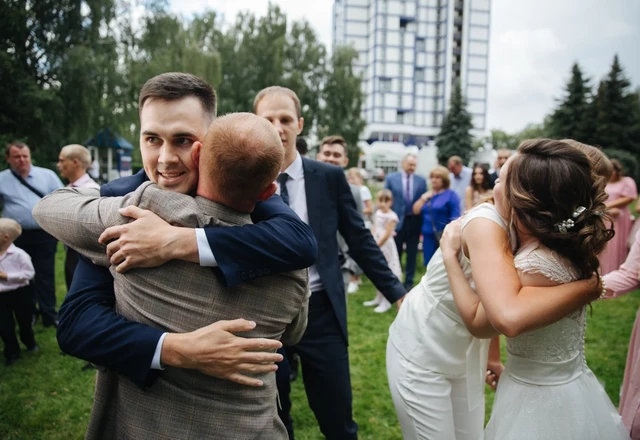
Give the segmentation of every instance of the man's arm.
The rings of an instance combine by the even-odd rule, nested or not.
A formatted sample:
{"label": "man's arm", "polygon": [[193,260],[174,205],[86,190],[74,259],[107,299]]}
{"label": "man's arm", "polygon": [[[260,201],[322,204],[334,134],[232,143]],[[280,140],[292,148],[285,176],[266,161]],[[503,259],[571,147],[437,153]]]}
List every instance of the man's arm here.
{"label": "man's arm", "polygon": [[300,310],[298,314],[290,324],[286,328],[280,340],[286,346],[292,346],[298,343],[302,337],[306,329],[308,320],[308,310],[310,291],[305,297]]}
{"label": "man's arm", "polygon": [[[251,215],[254,225],[221,228],[215,227],[203,228],[207,241],[215,259],[215,273],[223,285],[230,287],[261,276],[306,268],[314,264],[317,257],[317,244],[311,228],[306,224],[276,195],[266,201],[257,203],[255,209]],[[199,259],[200,241],[197,246],[195,234],[185,236],[186,229],[171,226],[150,212],[143,212],[141,218],[122,227],[109,228],[101,237],[102,242],[113,240],[108,246],[108,253],[112,264],[117,265],[119,273],[135,267],[154,267],[172,259],[178,259],[205,264]]]}
{"label": "man's arm", "polygon": [[57,338],[61,350],[71,355],[105,367],[120,374],[125,375],[140,387],[150,386],[160,371],[151,369],[151,363],[162,331],[136,322],[128,321],[113,310],[115,299],[112,276],[107,268],[96,266],[81,256],[76,268],[69,291],[59,310],[59,325],[57,331]]}
{"label": "man's arm", "polygon": [[407,293],[401,282],[391,271],[380,249],[376,244],[370,231],[365,228],[363,220],[356,210],[355,202],[343,172],[338,170],[335,176],[337,196],[338,220],[339,231],[349,246],[349,254],[358,264],[380,292],[393,304]]}

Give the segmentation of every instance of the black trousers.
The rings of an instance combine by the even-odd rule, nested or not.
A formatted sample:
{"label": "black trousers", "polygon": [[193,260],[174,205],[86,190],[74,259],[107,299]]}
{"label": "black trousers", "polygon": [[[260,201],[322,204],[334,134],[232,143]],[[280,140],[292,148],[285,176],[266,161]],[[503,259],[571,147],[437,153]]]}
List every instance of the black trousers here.
{"label": "black trousers", "polygon": [[407,291],[412,290],[416,266],[417,254],[418,247],[422,224],[422,215],[411,215],[404,218],[402,228],[397,233],[394,238],[400,260],[402,257],[404,243],[406,252],[405,277],[404,285]]}
{"label": "black trousers", "polygon": [[[321,432],[330,440],[357,439],[357,426],[352,416],[352,396],[350,379],[348,349],[328,297],[325,291],[313,292],[309,306],[308,325],[302,340],[297,344],[290,348],[300,356],[303,380],[309,404],[319,424]],[[289,437],[293,440],[293,423],[290,413],[291,406],[290,393],[289,370],[285,349],[280,349],[285,359],[278,366],[276,377],[281,408],[279,414],[289,433]]]}
{"label": "black trousers", "polygon": [[31,348],[36,345],[33,331],[31,323],[32,313],[32,304],[31,300],[33,287],[31,284],[26,286],[9,292],[0,292],[0,336],[4,344],[4,354],[5,358],[17,357],[20,353],[20,347],[16,336],[15,327],[17,321],[19,329],[20,340],[27,348]]}
{"label": "black trousers", "polygon": [[66,247],[65,268],[65,280],[67,288],[67,292],[70,288],[73,277],[74,272],[79,260],[79,253],[73,249],[65,246]]}
{"label": "black trousers", "polygon": [[53,325],[58,319],[56,308],[55,284],[54,275],[55,257],[57,245],[57,240],[47,233],[41,230],[23,230],[22,235],[13,243],[18,247],[22,249],[30,255],[35,271],[35,276],[33,281],[34,287],[34,291],[32,299],[33,303],[33,312],[37,314],[36,303],[42,318],[43,325]]}

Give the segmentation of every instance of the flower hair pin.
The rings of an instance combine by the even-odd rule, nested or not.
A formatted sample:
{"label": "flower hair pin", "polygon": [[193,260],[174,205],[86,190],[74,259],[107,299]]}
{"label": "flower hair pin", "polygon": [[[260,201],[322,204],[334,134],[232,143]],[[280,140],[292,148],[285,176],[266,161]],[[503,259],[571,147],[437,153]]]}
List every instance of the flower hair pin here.
{"label": "flower hair pin", "polygon": [[567,233],[569,229],[573,228],[575,225],[573,218],[576,218],[582,214],[586,209],[584,206],[578,206],[572,215],[572,218],[568,219],[559,222],[554,225],[556,230],[561,233]]}

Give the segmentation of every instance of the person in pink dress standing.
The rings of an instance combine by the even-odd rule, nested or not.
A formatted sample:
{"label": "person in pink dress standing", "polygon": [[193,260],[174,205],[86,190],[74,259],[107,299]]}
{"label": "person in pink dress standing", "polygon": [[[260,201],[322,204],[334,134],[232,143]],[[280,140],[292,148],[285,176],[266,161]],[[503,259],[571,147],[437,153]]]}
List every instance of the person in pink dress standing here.
{"label": "person in pink dress standing", "polygon": [[[629,430],[633,440],[640,440],[640,310],[638,311],[630,341],[619,410],[625,425]],[[640,233],[635,236],[635,241],[625,261],[618,270],[613,271],[604,276],[603,279],[607,289],[608,297],[616,297],[633,291],[640,287]]]}
{"label": "person in pink dress standing", "polygon": [[601,272],[603,275],[615,270],[625,261],[628,253],[628,248],[627,244],[632,224],[631,214],[628,207],[638,196],[636,184],[632,178],[624,176],[624,171],[620,162],[615,159],[611,159],[614,171],[605,189],[609,197],[606,203],[608,212],[614,219],[615,236],[607,245],[605,249],[599,257],[601,268]]}

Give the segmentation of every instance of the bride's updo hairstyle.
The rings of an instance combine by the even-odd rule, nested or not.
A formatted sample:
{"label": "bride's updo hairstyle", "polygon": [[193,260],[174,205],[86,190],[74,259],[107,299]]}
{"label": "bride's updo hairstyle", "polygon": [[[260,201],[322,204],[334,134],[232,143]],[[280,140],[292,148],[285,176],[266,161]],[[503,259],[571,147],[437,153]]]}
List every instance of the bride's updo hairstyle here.
{"label": "bride's updo hairstyle", "polygon": [[517,221],[521,225],[542,244],[567,258],[580,272],[582,278],[589,278],[599,267],[598,255],[615,233],[607,226],[604,203],[607,197],[603,190],[604,177],[597,174],[602,172],[582,150],[568,141],[561,141],[546,139],[524,140],[518,147],[518,153],[511,161],[505,184],[505,199]]}

